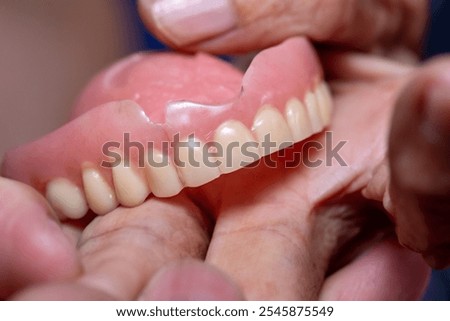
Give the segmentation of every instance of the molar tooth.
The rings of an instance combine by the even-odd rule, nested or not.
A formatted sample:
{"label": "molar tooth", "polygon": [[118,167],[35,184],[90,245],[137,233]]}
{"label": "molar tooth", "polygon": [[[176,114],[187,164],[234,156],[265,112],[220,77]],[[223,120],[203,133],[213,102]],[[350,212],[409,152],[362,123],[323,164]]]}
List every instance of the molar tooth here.
{"label": "molar tooth", "polygon": [[316,100],[317,98],[320,113],[323,123],[325,126],[329,125],[331,120],[332,106],[332,97],[328,86],[325,82],[321,82],[323,83],[319,84],[317,89],[316,90]]}
{"label": "molar tooth", "polygon": [[321,131],[323,129],[324,125],[322,121],[321,117],[317,100],[315,94],[312,92],[308,92],[305,97],[305,103],[311,123],[313,131],[313,133],[317,133]]}
{"label": "molar tooth", "polygon": [[313,134],[313,130],[311,124],[307,110],[304,104],[300,100],[296,98],[292,98],[287,102],[286,107],[285,113],[287,121],[293,135],[294,141],[297,142],[301,141]]}
{"label": "molar tooth", "polygon": [[115,209],[119,205],[114,191],[112,187],[107,183],[102,175],[96,170],[87,166],[83,171],[82,176],[84,189],[87,201],[92,211],[99,215],[103,215],[108,213]]}
{"label": "molar tooth", "polygon": [[115,190],[118,201],[124,206],[129,207],[134,207],[142,204],[148,196],[150,194],[150,190],[146,182],[145,176],[143,172],[139,170],[134,168],[130,165],[127,167],[123,160],[119,165],[112,168],[112,172]]}
{"label": "molar tooth", "polygon": [[[221,162],[220,168],[221,173],[230,173],[243,167],[259,159],[259,152],[258,145],[250,131],[245,125],[238,121],[234,120],[230,120],[219,126],[215,133],[214,140],[217,143],[222,147],[223,155],[215,159]],[[243,155],[242,152],[245,143],[249,148],[246,147],[247,152],[255,154],[255,158]]]}
{"label": "molar tooth", "polygon": [[151,190],[154,195],[158,197],[169,197],[177,195],[183,188],[183,186],[178,176],[177,171],[175,167],[170,161],[167,155],[165,155],[159,151],[153,150],[150,160],[147,154],[146,168],[147,180]]}
{"label": "molar tooth", "polygon": [[269,105],[265,105],[260,109],[255,117],[252,129],[260,143],[264,142],[266,135],[270,134],[270,142],[274,142],[277,144],[274,150],[271,146],[270,151],[263,147],[260,148],[261,156],[264,156],[279,150],[281,148],[285,148],[292,144],[294,141],[288,125],[280,112],[275,108]]}
{"label": "molar tooth", "polygon": [[[182,145],[176,147],[178,150],[178,161],[176,158],[176,164],[178,168],[185,185],[189,187],[197,187],[205,184],[215,179],[220,176],[220,172],[218,166],[210,166],[213,164],[204,164],[204,158],[205,158],[203,149],[205,145],[203,142],[195,138],[191,137],[179,141]],[[215,162],[209,159],[211,163]]]}
{"label": "molar tooth", "polygon": [[81,189],[66,178],[58,178],[49,182],[46,189],[46,198],[55,210],[70,219],[79,219],[86,215],[88,209],[85,197]]}

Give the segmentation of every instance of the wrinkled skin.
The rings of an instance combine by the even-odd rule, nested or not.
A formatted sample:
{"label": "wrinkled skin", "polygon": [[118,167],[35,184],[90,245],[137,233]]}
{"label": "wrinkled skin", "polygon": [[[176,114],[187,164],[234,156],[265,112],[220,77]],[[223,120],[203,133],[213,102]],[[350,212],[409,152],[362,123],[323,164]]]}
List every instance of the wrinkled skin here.
{"label": "wrinkled skin", "polygon": [[[436,80],[449,86],[450,82],[437,76],[442,71],[450,71],[449,62],[442,60],[421,70],[363,54],[324,54],[324,66],[332,82],[336,110],[330,129],[334,141],[348,141],[340,154],[349,166],[345,167],[334,162],[332,167],[308,168],[304,166],[288,169],[283,166],[273,169],[261,165],[225,176],[201,188],[183,191],[179,196],[166,200],[151,199],[136,209],[119,208],[106,216],[78,224],[68,224],[62,227],[73,238],[73,244],[65,243],[67,258],[60,252],[43,245],[34,252],[48,259],[31,272],[26,258],[16,264],[23,269],[13,269],[0,265],[0,271],[10,271],[1,281],[4,297],[23,287],[38,282],[57,281],[26,289],[15,295],[16,299],[324,299],[418,299],[426,284],[429,270],[420,256],[400,246],[392,236],[392,228],[386,213],[402,218],[400,203],[412,204],[410,200],[423,191],[438,194],[449,190],[445,179],[433,190],[433,175],[441,169],[424,173],[429,179],[431,186],[420,181],[422,189],[414,188],[415,181],[405,183],[399,174],[390,184],[388,166],[395,168],[397,156],[390,157],[397,141],[405,133],[402,126],[392,125],[390,155],[387,148],[391,115],[396,109],[396,116],[415,105],[423,107],[424,97],[428,97],[429,81]],[[39,211],[39,221],[46,221],[51,212],[42,201],[17,192],[17,203],[0,211],[0,220],[7,223],[33,216]],[[438,114],[448,115],[449,97],[432,97],[429,105],[436,109]],[[432,149],[430,164],[446,164],[440,149]],[[26,188],[16,183],[2,180],[0,193],[6,193],[13,186],[19,190]],[[399,235],[418,228],[408,223],[397,227]],[[29,234],[23,233],[28,236],[10,245],[19,249],[27,246]],[[62,233],[53,233],[47,237],[49,243],[61,242]],[[420,153],[412,141],[402,145],[413,153]],[[31,204],[38,209],[17,211],[24,204]],[[206,264],[181,258],[206,258]],[[419,121],[405,122],[414,129],[419,127]],[[412,248],[414,243],[407,236],[402,241]],[[414,208],[415,218],[427,214]],[[318,151],[314,158],[325,159],[324,152]],[[321,142],[326,137],[322,134],[312,139]],[[442,132],[448,136],[448,126],[440,126]],[[43,272],[49,267],[53,267],[51,276]],[[419,83],[425,73],[428,81]],[[295,150],[301,150],[303,144],[296,144]],[[273,156],[280,163],[284,156]],[[405,187],[416,193],[404,193]],[[382,44],[377,37],[372,44]],[[426,238],[422,243],[422,248],[427,248]],[[443,240],[436,237],[435,243],[440,244]],[[415,93],[414,98],[410,96],[411,87]],[[77,255],[72,253],[76,243]],[[52,263],[61,259],[59,266]],[[10,234],[19,233],[10,229]]]}
{"label": "wrinkled skin", "polygon": [[[206,254],[206,261],[218,266],[238,284],[245,298],[252,299],[383,299],[416,299],[426,284],[428,270],[419,256],[404,249],[391,240],[379,237],[364,254],[325,279],[331,259],[343,244],[357,236],[365,222],[383,229],[386,225],[384,213],[364,202],[365,198],[382,200],[376,192],[381,188],[366,188],[376,183],[378,172],[385,158],[388,122],[395,98],[410,69],[404,68],[405,76],[382,77],[355,85],[345,81],[337,81],[333,86],[336,96],[336,113],[330,128],[336,141],[345,140],[349,141],[340,154],[350,167],[343,167],[335,162],[332,167],[308,168],[304,166],[288,169],[282,167],[274,169],[262,165],[227,175],[199,189],[191,189],[172,199],[166,200],[151,199],[136,209],[120,208],[105,216],[95,218],[81,233],[79,252],[85,273],[72,283],[57,286],[59,299],[64,292],[66,299],[79,298],[89,293],[89,298],[140,299],[156,298],[165,293],[155,281],[146,286],[157,269],[175,259],[192,257],[202,259]],[[50,286],[24,293],[18,298],[33,298],[41,295],[45,298],[53,298],[54,288]],[[376,283],[377,292],[354,284],[370,282]],[[174,296],[169,298],[188,298],[200,295],[182,293]],[[212,228],[211,217],[218,217],[209,247]],[[372,70],[368,67],[360,76],[369,77]],[[347,287],[344,282],[352,277],[352,286]],[[314,158],[325,159],[323,153],[318,152]],[[325,135],[319,135],[313,139],[321,142]],[[356,108],[360,108],[360,113],[349,115]],[[212,298],[220,298],[221,293],[213,293]],[[230,289],[231,294],[236,296],[239,291]],[[395,287],[391,285],[392,278],[396,280]],[[409,288],[407,297],[402,291]],[[302,150],[300,143],[294,149]],[[357,278],[358,271],[365,271]],[[286,279],[279,275],[290,275]],[[359,133],[357,139],[352,135]],[[210,269],[204,266],[198,269]]]}

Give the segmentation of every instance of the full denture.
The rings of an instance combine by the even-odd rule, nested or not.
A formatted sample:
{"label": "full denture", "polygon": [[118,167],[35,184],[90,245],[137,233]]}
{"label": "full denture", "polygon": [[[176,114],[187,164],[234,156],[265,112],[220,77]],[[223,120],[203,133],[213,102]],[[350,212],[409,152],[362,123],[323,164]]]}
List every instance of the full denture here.
{"label": "full denture", "polygon": [[[167,53],[137,54],[118,63],[95,78],[82,95],[73,112],[72,121],[49,135],[7,153],[3,167],[3,175],[30,184],[44,194],[56,210],[64,217],[75,219],[83,217],[89,208],[97,214],[107,214],[119,205],[131,207],[142,204],[150,193],[158,197],[170,197],[176,195],[185,187],[198,187],[222,175],[236,170],[252,160],[233,149],[231,161],[219,156],[222,165],[212,168],[200,162],[200,166],[180,166],[173,161],[173,149],[163,150],[163,142],[172,142],[176,134],[182,141],[193,142],[191,135],[201,144],[194,149],[194,159],[202,160],[202,146],[214,140],[224,148],[232,143],[261,143],[268,133],[277,146],[272,152],[320,132],[330,121],[331,99],[315,54],[309,43],[304,38],[293,38],[278,46],[266,50],[257,55],[244,76],[228,64],[205,54],[190,56]],[[123,142],[127,132],[131,141],[141,143],[146,149],[150,141],[154,149],[152,155],[154,161],[169,160],[166,167],[153,167],[144,162],[144,167],[139,166],[137,148],[131,149],[130,166],[119,165],[112,168],[101,166],[106,157],[101,152],[107,142]],[[179,159],[188,164],[188,152],[180,149]],[[255,147],[253,151],[259,158],[269,153]],[[120,147],[116,152],[124,154]]]}

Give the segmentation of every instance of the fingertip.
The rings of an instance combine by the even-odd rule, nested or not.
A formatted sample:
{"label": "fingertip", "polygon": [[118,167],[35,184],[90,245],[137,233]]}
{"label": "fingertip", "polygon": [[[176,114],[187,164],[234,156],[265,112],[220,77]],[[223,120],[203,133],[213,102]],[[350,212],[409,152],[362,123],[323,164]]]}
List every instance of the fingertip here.
{"label": "fingertip", "polygon": [[[297,13],[304,11],[301,5],[284,0],[270,0],[266,1],[252,0],[138,0],[138,11],[145,26],[164,43],[179,50],[190,52],[203,51],[215,54],[240,54],[263,49],[278,44],[291,37],[298,36],[309,36],[303,32],[309,30],[299,18]],[[321,25],[316,29],[322,29]]]}
{"label": "fingertip", "polygon": [[144,25],[151,33],[151,34],[155,36],[163,42],[172,47],[175,47],[175,44],[171,42],[169,38],[165,37],[165,35],[160,31],[158,26],[156,22],[153,17],[152,10],[152,6],[155,0],[137,0],[137,8],[140,18]]}
{"label": "fingertip", "polygon": [[201,0],[191,1],[187,0],[183,1],[175,0],[138,0],[138,10],[145,25],[162,40],[171,45],[177,47],[183,47],[204,41],[205,40],[216,37],[234,28],[238,22],[238,18],[233,1],[229,0]]}
{"label": "fingertip", "polygon": [[80,268],[75,249],[66,237],[52,215],[51,210],[44,198],[30,187],[20,183],[3,178],[0,178],[0,226],[0,255],[2,259],[0,263],[0,296],[5,297],[22,287],[39,282],[64,278],[77,274]]}
{"label": "fingertip", "polygon": [[450,143],[450,58],[442,57],[430,62],[418,71],[413,79],[405,89],[399,98],[393,118],[389,140],[389,160],[391,176],[390,191],[399,240],[404,245],[422,254],[433,267],[444,267],[450,264]]}
{"label": "fingertip", "polygon": [[167,265],[162,268],[152,279],[140,296],[140,300],[185,301],[235,301],[244,299],[242,294],[236,285],[230,279],[217,269],[203,262],[192,260],[184,260]]}
{"label": "fingertip", "polygon": [[113,301],[114,298],[101,291],[87,287],[87,286],[74,282],[67,282],[65,283],[55,283],[43,284],[27,288],[15,294],[11,299],[15,301]]}

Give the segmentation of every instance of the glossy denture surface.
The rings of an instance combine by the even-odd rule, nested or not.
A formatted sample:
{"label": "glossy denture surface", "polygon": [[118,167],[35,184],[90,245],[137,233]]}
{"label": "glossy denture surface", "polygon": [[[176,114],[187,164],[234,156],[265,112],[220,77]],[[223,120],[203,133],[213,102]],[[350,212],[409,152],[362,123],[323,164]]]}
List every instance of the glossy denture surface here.
{"label": "glossy denture surface", "polygon": [[[72,121],[56,131],[32,143],[18,148],[8,153],[3,167],[4,175],[20,180],[33,186],[45,194],[49,183],[57,179],[65,179],[86,192],[90,207],[97,207],[96,213],[106,213],[119,204],[133,207],[142,202],[152,190],[156,196],[171,196],[179,192],[183,186],[199,186],[222,174],[236,170],[239,166],[235,165],[231,168],[176,168],[172,165],[169,169],[146,170],[138,167],[137,149],[131,151],[133,170],[105,168],[99,165],[106,159],[101,150],[106,142],[124,142],[124,133],[128,133],[132,141],[141,142],[144,147],[150,142],[159,147],[162,142],[173,141],[173,136],[178,133],[182,139],[192,134],[202,143],[213,140],[226,144],[231,140],[239,141],[260,140],[266,132],[271,132],[275,140],[295,142],[321,130],[329,121],[329,93],[321,81],[322,74],[314,53],[307,41],[301,38],[294,38],[278,46],[262,52],[254,60],[244,76],[228,64],[210,56],[202,54],[191,56],[169,53],[136,54],[116,64],[95,78],[81,96],[73,111]],[[142,188],[134,194],[128,190],[143,178],[147,178],[151,188]],[[171,186],[165,186],[162,176],[170,178]],[[93,195],[104,201],[93,205]],[[155,156],[162,158],[172,156],[159,154]]]}

